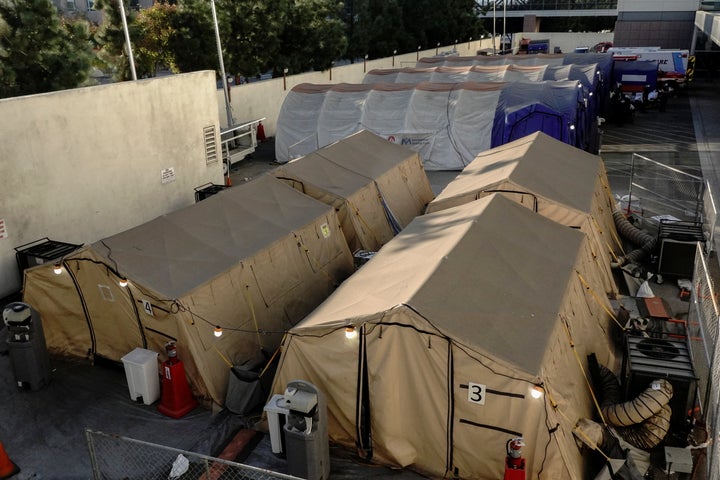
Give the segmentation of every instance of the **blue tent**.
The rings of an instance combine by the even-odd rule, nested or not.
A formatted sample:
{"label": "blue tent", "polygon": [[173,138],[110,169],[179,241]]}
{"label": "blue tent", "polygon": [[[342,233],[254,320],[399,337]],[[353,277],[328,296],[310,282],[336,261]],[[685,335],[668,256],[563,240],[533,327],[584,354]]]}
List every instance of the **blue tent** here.
{"label": "blue tent", "polygon": [[553,132],[551,136],[565,143],[571,144],[570,136],[572,132],[567,126],[567,119],[560,113],[546,106],[536,103],[521,105],[507,109],[503,127],[497,129],[497,135],[494,134],[493,139],[494,146],[499,146],[521,138],[536,132]]}
{"label": "blue tent", "polygon": [[652,60],[640,61],[642,60],[618,60],[614,62],[614,81],[616,85],[621,86],[622,92],[643,92],[645,88],[649,88],[649,90],[653,90],[657,88],[657,63]]}
{"label": "blue tent", "polygon": [[419,152],[426,170],[461,170],[481,152],[537,131],[574,146],[582,147],[586,133],[585,105],[582,86],[579,81],[541,82],[476,82],[442,83],[422,82],[417,84],[391,83],[317,85],[303,84],[294,87],[287,95],[279,113],[275,141],[277,162],[283,163],[345,138],[363,129]]}
{"label": "blue tent", "polygon": [[[587,112],[582,85],[576,81],[544,81],[542,82],[517,82],[509,84],[503,89],[503,102],[506,106],[502,137],[493,135],[493,147],[499,146],[510,141],[541,130],[552,137],[579,148],[583,148],[587,133]],[[522,121],[522,126],[515,124]]]}

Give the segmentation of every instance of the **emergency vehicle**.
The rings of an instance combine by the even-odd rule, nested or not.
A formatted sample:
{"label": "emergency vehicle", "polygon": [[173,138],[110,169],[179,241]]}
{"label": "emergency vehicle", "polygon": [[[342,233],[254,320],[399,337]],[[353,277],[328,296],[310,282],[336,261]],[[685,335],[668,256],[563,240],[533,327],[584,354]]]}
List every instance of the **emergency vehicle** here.
{"label": "emergency vehicle", "polygon": [[608,49],[608,53],[612,54],[615,61],[653,61],[657,66],[658,76],[657,80],[662,83],[666,82],[673,87],[680,87],[691,81],[694,69],[695,56],[690,56],[688,50],[676,49],[662,49],[659,47],[613,47]]}

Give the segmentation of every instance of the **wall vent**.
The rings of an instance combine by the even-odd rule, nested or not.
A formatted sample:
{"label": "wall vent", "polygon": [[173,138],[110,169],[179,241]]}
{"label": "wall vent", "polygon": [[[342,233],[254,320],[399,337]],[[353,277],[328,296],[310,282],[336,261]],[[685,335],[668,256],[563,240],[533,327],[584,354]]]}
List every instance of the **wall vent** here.
{"label": "wall vent", "polygon": [[216,133],[216,129],[214,125],[203,128],[203,133],[205,149],[206,159],[206,164],[209,165],[218,162],[217,148]]}

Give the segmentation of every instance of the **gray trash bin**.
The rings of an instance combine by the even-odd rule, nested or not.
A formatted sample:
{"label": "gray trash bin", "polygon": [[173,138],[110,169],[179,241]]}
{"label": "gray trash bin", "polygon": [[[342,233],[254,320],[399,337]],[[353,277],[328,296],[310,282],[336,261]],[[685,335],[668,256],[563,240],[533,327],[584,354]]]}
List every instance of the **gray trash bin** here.
{"label": "gray trash bin", "polygon": [[300,380],[288,382],[284,395],[285,405],[288,411],[284,427],[286,454],[288,469],[291,475],[311,480],[327,480],[330,472],[329,447],[326,404],[324,396],[313,384]]}
{"label": "gray trash bin", "polygon": [[24,302],[14,302],[7,305],[3,311],[3,320],[7,330],[7,337],[6,341],[13,371],[18,387],[37,390],[48,384],[50,380],[49,356],[47,350],[41,319],[39,313]]}

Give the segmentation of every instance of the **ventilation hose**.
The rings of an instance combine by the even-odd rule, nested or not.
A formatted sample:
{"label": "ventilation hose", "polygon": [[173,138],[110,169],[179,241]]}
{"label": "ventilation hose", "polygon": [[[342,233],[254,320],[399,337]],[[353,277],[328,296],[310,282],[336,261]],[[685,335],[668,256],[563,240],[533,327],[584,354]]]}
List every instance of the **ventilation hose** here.
{"label": "ventilation hose", "polygon": [[617,266],[621,266],[627,263],[640,263],[643,259],[654,251],[656,246],[656,238],[638,228],[629,221],[621,211],[613,210],[613,217],[616,227],[620,235],[635,245],[641,246],[626,255],[618,258]]}
{"label": "ventilation hose", "polygon": [[599,371],[598,387],[601,398],[601,410],[619,403],[621,399],[621,388],[616,375],[606,366],[599,364],[598,363]]}
{"label": "ventilation hose", "polygon": [[630,444],[640,449],[649,450],[658,445],[665,437],[669,431],[672,412],[670,405],[664,405],[660,411],[643,422],[631,427],[625,427],[617,429],[618,434]]}
{"label": "ventilation hose", "polygon": [[671,384],[666,380],[662,379],[653,381],[651,385],[634,399],[626,402],[612,405],[602,408],[602,412],[607,422],[611,425],[618,427],[627,427],[641,423],[660,412],[664,406],[668,404],[673,394],[673,389]]}

